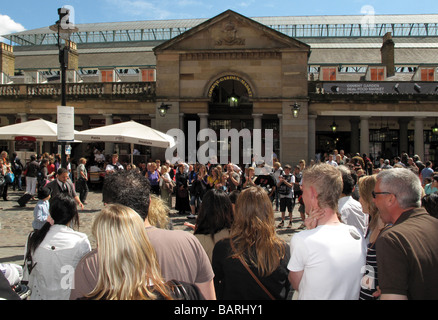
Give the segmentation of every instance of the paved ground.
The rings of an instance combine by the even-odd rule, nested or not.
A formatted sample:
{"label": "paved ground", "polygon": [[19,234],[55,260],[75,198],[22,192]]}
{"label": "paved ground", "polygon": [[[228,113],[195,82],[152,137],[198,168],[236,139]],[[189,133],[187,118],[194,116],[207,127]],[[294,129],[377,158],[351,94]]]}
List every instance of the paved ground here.
{"label": "paved ground", "polygon": [[[23,261],[24,247],[28,234],[32,231],[33,211],[36,201],[31,201],[23,208],[19,207],[17,201],[23,192],[13,191],[10,189],[8,195],[10,200],[6,201],[0,200],[0,263],[16,263],[22,265]],[[80,213],[80,227],[79,231],[87,234],[93,249],[95,246],[95,241],[91,234],[91,227],[94,215],[102,208],[102,196],[100,190],[90,191],[87,201],[88,203]],[[293,215],[293,228],[289,229],[285,228],[277,229],[278,235],[288,243],[295,232],[299,232],[298,228],[302,222],[296,206]],[[186,216],[178,215],[173,209],[170,213],[170,215],[175,229],[182,229],[188,232],[193,232],[189,227],[184,226],[185,221],[194,222],[195,220],[186,218]],[[281,213],[275,212],[276,224],[280,221]],[[288,221],[284,224],[287,225]]]}

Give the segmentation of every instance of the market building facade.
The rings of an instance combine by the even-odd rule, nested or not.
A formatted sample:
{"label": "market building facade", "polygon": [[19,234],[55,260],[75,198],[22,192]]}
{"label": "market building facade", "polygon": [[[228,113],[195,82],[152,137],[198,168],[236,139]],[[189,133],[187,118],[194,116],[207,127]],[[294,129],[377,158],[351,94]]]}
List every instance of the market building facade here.
{"label": "market building facade", "polygon": [[[274,152],[283,163],[297,164],[300,159],[309,161],[321,153],[343,149],[347,153],[365,153],[375,158],[391,158],[404,152],[419,155],[422,160],[438,161],[438,138],[433,132],[438,116],[437,68],[438,64],[438,32],[437,15],[376,16],[374,28],[364,29],[360,16],[249,18],[229,10],[209,19],[205,19],[78,25],[79,32],[73,34],[70,42],[67,92],[68,104],[75,107],[75,126],[77,130],[128,120],[141,122],[161,131],[178,128],[188,135],[189,125],[195,123],[197,132],[208,127],[218,134],[221,129],[273,130]],[[12,45],[2,44],[1,51],[0,119],[2,125],[43,117],[56,122],[56,107],[59,103],[59,61],[53,33],[46,27],[5,36]],[[124,152],[124,145],[105,144],[107,155],[115,151]],[[151,158],[163,157],[163,151],[152,150]],[[160,114],[159,106],[167,106],[165,115]],[[11,148],[11,142],[3,142],[2,148]],[[231,141],[218,141],[222,148]]]}

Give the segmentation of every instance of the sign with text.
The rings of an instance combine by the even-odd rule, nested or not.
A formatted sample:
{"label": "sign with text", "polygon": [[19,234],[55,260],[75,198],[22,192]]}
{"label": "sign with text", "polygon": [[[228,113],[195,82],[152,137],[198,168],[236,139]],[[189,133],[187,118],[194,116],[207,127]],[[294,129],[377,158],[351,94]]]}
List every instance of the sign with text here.
{"label": "sign with text", "polygon": [[70,141],[74,141],[74,107],[64,106],[57,106],[57,129],[58,141],[65,142]]}
{"label": "sign with text", "polygon": [[438,82],[391,82],[351,82],[350,83],[344,82],[323,82],[322,87],[324,93],[329,94],[434,94],[434,95],[438,94]]}

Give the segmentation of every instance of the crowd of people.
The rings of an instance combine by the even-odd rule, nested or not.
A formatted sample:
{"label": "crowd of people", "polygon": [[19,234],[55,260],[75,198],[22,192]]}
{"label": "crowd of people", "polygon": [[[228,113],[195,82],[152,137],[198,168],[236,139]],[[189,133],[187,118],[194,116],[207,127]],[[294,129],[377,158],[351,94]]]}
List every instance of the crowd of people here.
{"label": "crowd of people", "polygon": [[[438,231],[437,199],[438,193],[438,174],[429,160],[424,165],[417,156],[410,158],[404,155],[391,161],[384,159],[378,167],[365,155],[355,154],[349,158],[337,150],[306,165],[304,160],[293,166],[274,159],[272,167],[262,162],[240,167],[234,164],[188,164],[182,161],[152,161],[137,166],[119,164],[117,153],[106,163],[102,189],[103,208],[94,219],[92,233],[96,240],[96,248],[91,248],[87,235],[74,230],[79,220],[78,209],[86,205],[87,159],[80,159],[74,180],[70,178],[71,171],[61,167],[56,171],[49,171],[44,156],[39,163],[34,158],[22,168],[27,173],[32,172],[32,165],[39,164],[35,184],[26,174],[26,187],[29,193],[37,194],[39,201],[35,207],[33,229],[27,242],[23,277],[31,289],[30,299],[144,300],[171,299],[243,300],[286,299],[293,293],[295,299],[310,300],[438,299]],[[302,224],[288,243],[280,238],[277,231],[283,228],[292,229],[292,215],[295,205],[299,205]],[[169,215],[175,196],[175,211],[189,219],[186,223],[193,231],[174,230]],[[282,220],[276,225],[274,212],[279,212]],[[286,209],[290,220],[286,227]]]}

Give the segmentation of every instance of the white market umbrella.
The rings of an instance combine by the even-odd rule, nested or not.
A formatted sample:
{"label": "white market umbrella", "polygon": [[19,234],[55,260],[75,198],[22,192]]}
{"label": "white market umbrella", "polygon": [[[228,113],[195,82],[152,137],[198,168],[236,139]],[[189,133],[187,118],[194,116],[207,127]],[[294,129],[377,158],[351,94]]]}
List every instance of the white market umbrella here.
{"label": "white market umbrella", "polygon": [[17,137],[22,136],[28,136],[33,137],[37,140],[42,141],[57,141],[57,124],[41,119],[36,119],[38,120],[33,120],[10,125],[5,126],[0,128],[0,139],[5,140],[13,140]]}
{"label": "white market umbrella", "polygon": [[171,136],[151,128],[147,126],[131,120],[132,121],[123,122],[81,131],[75,134],[75,138],[82,141],[106,142],[123,143],[127,143],[131,144],[131,156],[132,154],[134,144],[136,144],[154,147],[165,148],[173,147],[175,144],[174,138]]}
{"label": "white market umbrella", "polygon": [[[15,140],[16,137],[21,137],[25,136],[32,137],[36,139],[36,141],[43,141],[54,142],[58,141],[57,127],[57,123],[50,122],[42,119],[38,119],[5,126],[0,128],[0,140]],[[81,142],[76,140],[73,142]],[[79,131],[75,131],[76,134]]]}

